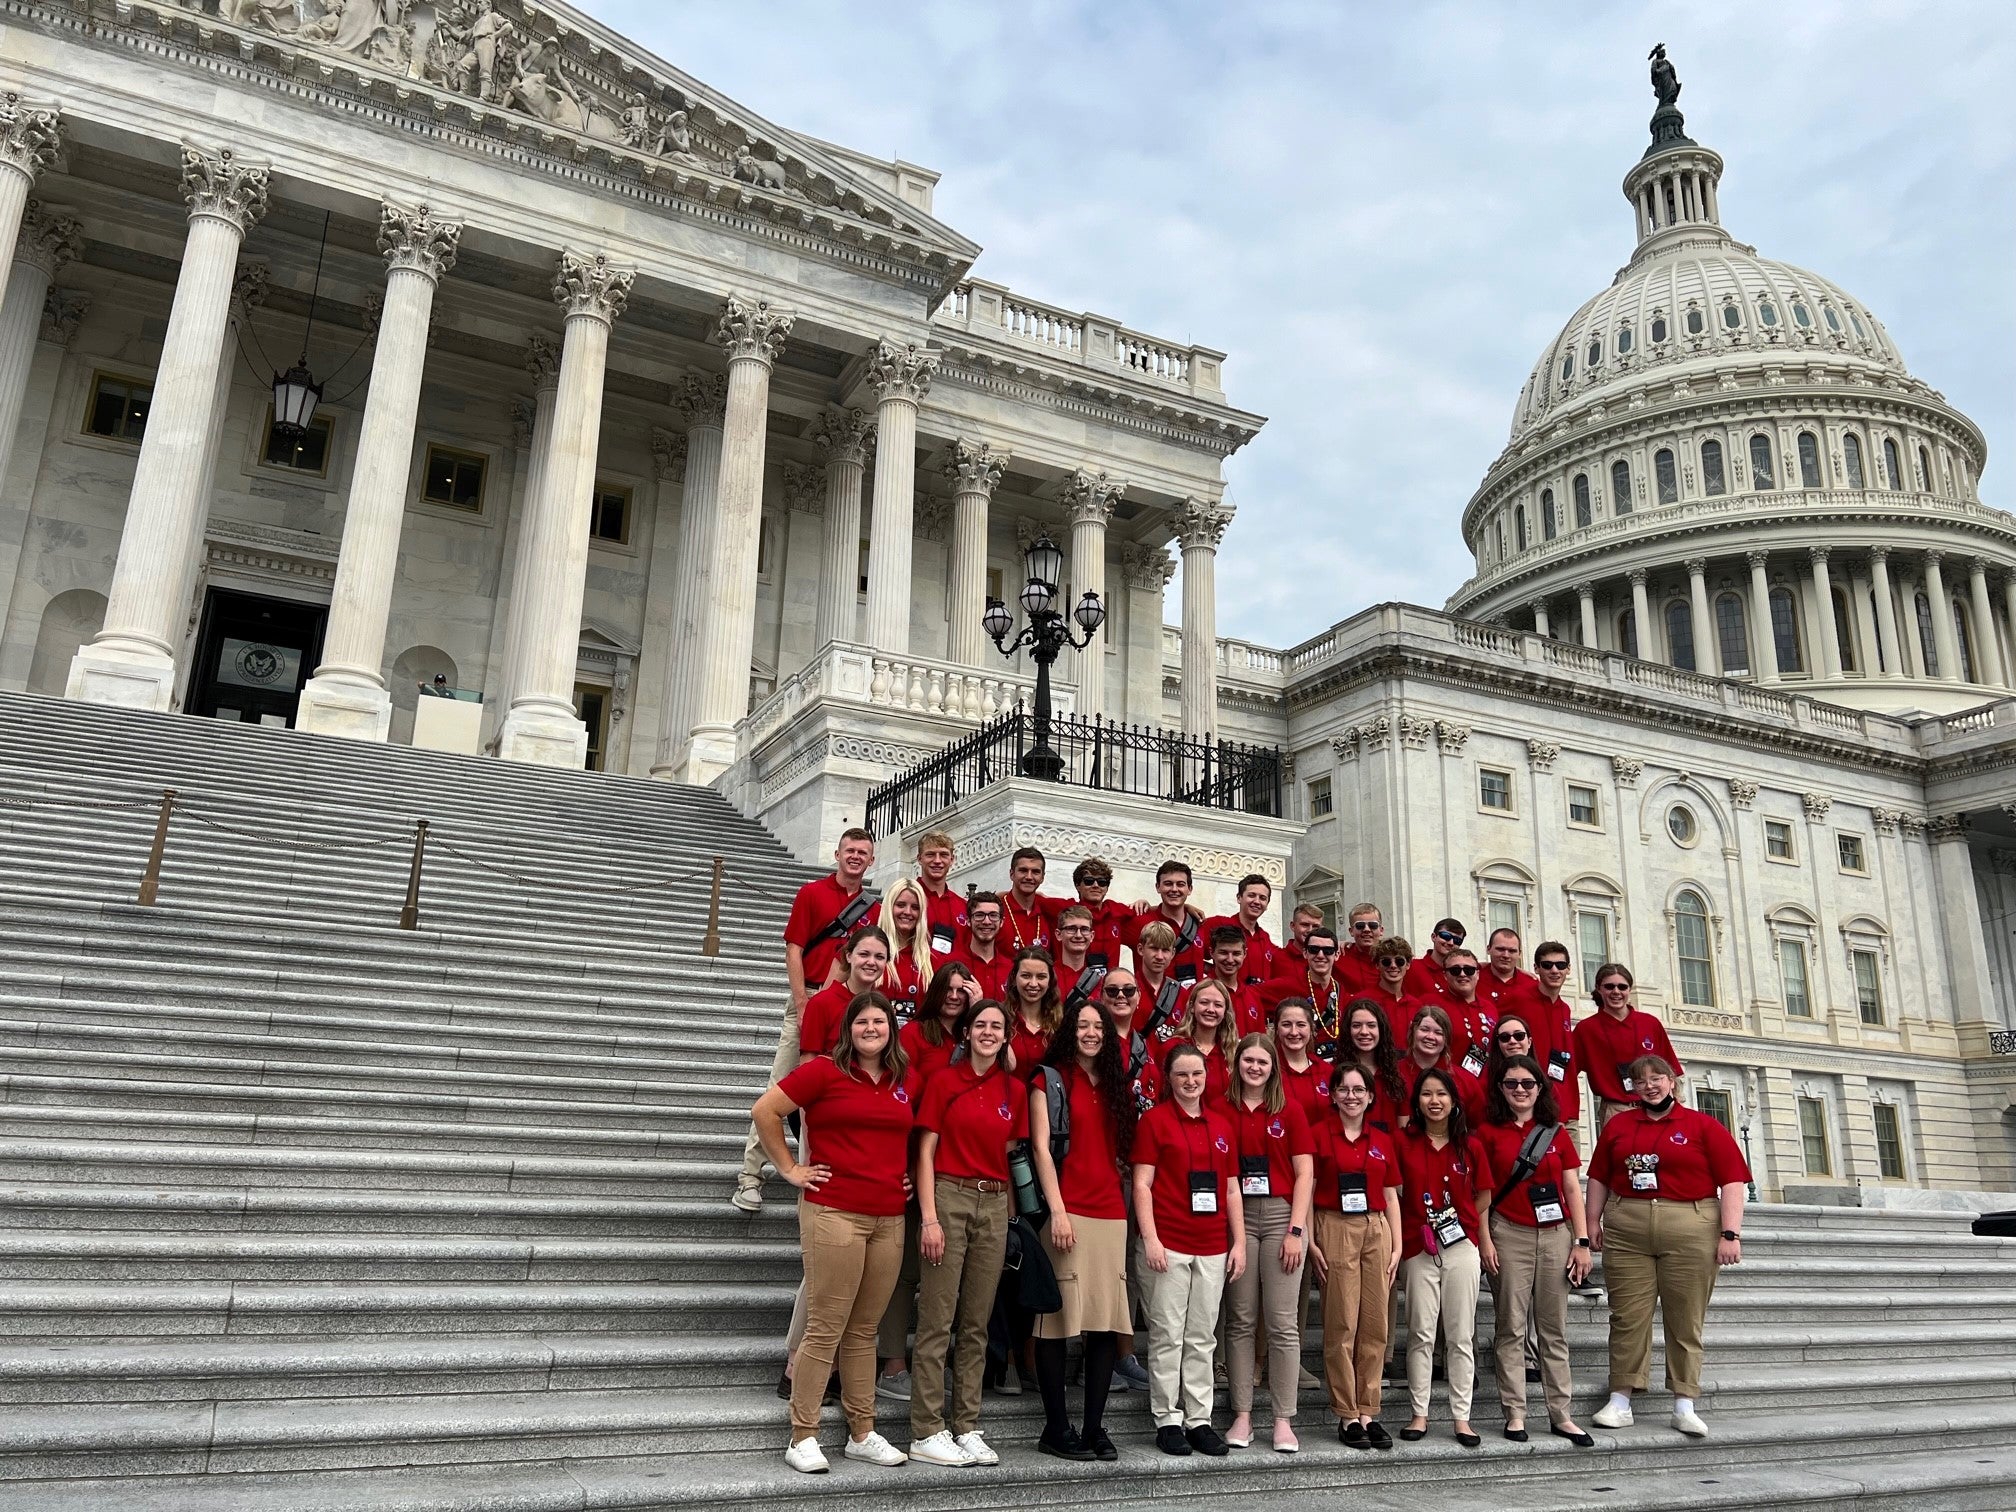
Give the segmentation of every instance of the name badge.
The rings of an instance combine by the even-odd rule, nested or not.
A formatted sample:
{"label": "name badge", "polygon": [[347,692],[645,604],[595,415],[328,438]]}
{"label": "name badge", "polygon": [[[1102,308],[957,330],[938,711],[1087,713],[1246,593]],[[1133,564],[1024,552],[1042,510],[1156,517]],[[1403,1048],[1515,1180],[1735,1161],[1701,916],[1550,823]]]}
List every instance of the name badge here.
{"label": "name badge", "polygon": [[1367,1181],[1363,1173],[1339,1172],[1337,1178],[1340,1211],[1346,1214],[1363,1214],[1369,1211]]}
{"label": "name badge", "polygon": [[1467,1241],[1468,1236],[1454,1207],[1429,1209],[1427,1225],[1440,1249],[1448,1249]]}
{"label": "name badge", "polygon": [[1633,1091],[1633,1081],[1626,1066],[1620,1064],[1617,1068],[1617,1072],[1623,1091],[1628,1094]]}
{"label": "name badge", "polygon": [[1634,1192],[1651,1193],[1659,1190],[1658,1169],[1659,1157],[1655,1154],[1627,1155],[1626,1168],[1631,1188]]}
{"label": "name badge", "polygon": [[932,952],[941,955],[950,955],[956,942],[956,927],[946,923],[934,923],[930,929],[930,947]]}
{"label": "name badge", "polygon": [[1541,1226],[1553,1226],[1564,1221],[1565,1213],[1557,1184],[1548,1182],[1530,1182],[1527,1189],[1529,1200],[1537,1223]]}
{"label": "name badge", "polygon": [[1194,1214],[1215,1215],[1219,1212],[1219,1180],[1215,1172],[1193,1172],[1189,1174],[1190,1211]]}
{"label": "name badge", "polygon": [[1566,1081],[1572,1059],[1569,1051],[1556,1050],[1550,1054],[1546,1072],[1550,1079],[1557,1082]]}
{"label": "name badge", "polygon": [[1242,1156],[1240,1160],[1240,1190],[1243,1197],[1265,1197],[1271,1195],[1271,1163],[1266,1156]]}
{"label": "name badge", "polygon": [[1461,1061],[1461,1069],[1475,1077],[1481,1073],[1485,1065],[1485,1054],[1481,1046],[1472,1043]]}

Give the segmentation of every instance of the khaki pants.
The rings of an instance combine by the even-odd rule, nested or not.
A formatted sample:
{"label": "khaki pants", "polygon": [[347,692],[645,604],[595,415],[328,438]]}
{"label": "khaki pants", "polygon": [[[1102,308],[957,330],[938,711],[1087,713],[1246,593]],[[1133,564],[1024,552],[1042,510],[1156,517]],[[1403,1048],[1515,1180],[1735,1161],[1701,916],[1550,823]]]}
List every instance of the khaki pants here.
{"label": "khaki pants", "polygon": [[886,1360],[905,1358],[909,1355],[911,1332],[918,1322],[917,1303],[920,1274],[919,1234],[921,1225],[921,1212],[914,1199],[906,1208],[901,1267],[889,1304],[879,1324],[877,1346],[879,1358]]}
{"label": "khaki pants", "polygon": [[1156,1427],[1192,1427],[1209,1424],[1213,1400],[1213,1357],[1217,1321],[1225,1286],[1226,1256],[1189,1256],[1165,1248],[1169,1269],[1159,1274],[1142,1263],[1140,1273],[1149,1330],[1147,1369],[1150,1381],[1150,1404]]}
{"label": "khaki pants", "polygon": [[1604,1269],[1610,1303],[1610,1391],[1636,1391],[1649,1387],[1652,1318],[1656,1301],[1662,1313],[1667,1385],[1674,1395],[1699,1399],[1705,1315],[1718,1277],[1716,1251],[1720,1228],[1720,1202],[1714,1198],[1691,1202],[1612,1196],[1604,1210]]}
{"label": "khaki pants", "polygon": [[[928,1438],[945,1428],[944,1407],[948,1348],[956,1356],[952,1387],[952,1430],[956,1436],[974,1431],[978,1423],[987,1349],[988,1324],[1003,1266],[1011,1200],[1008,1192],[978,1193],[944,1177],[935,1182],[936,1206],[946,1245],[941,1263],[921,1265],[916,1343],[912,1358],[911,1428],[913,1441]],[[953,1344],[955,1315],[958,1340]]]}
{"label": "khaki pants", "polygon": [[1537,1337],[1537,1353],[1550,1423],[1570,1421],[1572,1384],[1566,1331],[1568,1290],[1566,1268],[1574,1244],[1570,1226],[1531,1227],[1501,1218],[1494,1213],[1489,1223],[1501,1266],[1492,1286],[1495,1303],[1495,1366],[1501,1404],[1508,1417],[1524,1417],[1527,1401],[1525,1355],[1530,1322]]}
{"label": "khaki pants", "polygon": [[1476,1315],[1481,1279],[1481,1256],[1477,1246],[1467,1241],[1434,1255],[1418,1254],[1405,1262],[1408,1330],[1407,1373],[1412,1415],[1425,1419],[1429,1407],[1435,1337],[1439,1321],[1444,1340],[1451,1411],[1457,1422],[1470,1420],[1475,1376],[1474,1346]]}
{"label": "khaki pants", "polygon": [[1305,1271],[1283,1272],[1278,1249],[1287,1232],[1291,1210],[1288,1198],[1244,1197],[1246,1264],[1243,1275],[1227,1284],[1225,1296],[1227,1364],[1232,1412],[1250,1413],[1253,1402],[1255,1370],[1255,1339],[1263,1314],[1268,1355],[1268,1387],[1276,1420],[1296,1417],[1301,1353],[1300,1306]]}
{"label": "khaki pants", "polygon": [[903,1220],[901,1216],[869,1216],[804,1202],[799,1209],[805,1285],[807,1324],[794,1373],[791,1401],[792,1442],[816,1435],[826,1383],[837,1357],[841,1377],[843,1406],[852,1437],[860,1438],[875,1428],[875,1333],[899,1269]]}
{"label": "khaki pants", "polygon": [[1324,1365],[1332,1409],[1342,1421],[1379,1415],[1383,1388],[1383,1367],[1389,1334],[1389,1289],[1386,1277],[1393,1239],[1385,1214],[1350,1214],[1318,1209],[1314,1217],[1317,1243],[1328,1263],[1322,1290]]}
{"label": "khaki pants", "polygon": [[[800,1021],[800,1008],[787,1002],[771,1070],[766,1087],[773,1087],[798,1066],[800,1059],[798,1044]],[[752,1122],[745,1146],[742,1169],[737,1180],[738,1189],[761,1188],[766,1160]]]}

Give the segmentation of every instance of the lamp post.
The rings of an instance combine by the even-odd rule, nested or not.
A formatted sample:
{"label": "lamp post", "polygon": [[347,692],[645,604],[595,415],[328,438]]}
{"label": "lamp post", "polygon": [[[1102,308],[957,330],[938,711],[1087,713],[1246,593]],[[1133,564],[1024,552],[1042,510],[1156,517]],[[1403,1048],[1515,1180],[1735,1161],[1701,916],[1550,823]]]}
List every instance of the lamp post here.
{"label": "lamp post", "polygon": [[[1029,622],[1014,635],[1012,614],[1003,601],[989,597],[981,626],[1003,654],[1011,656],[1026,644],[1036,665],[1034,744],[1021,761],[1023,775],[1046,781],[1057,781],[1065,768],[1064,758],[1049,745],[1052,714],[1049,678],[1050,667],[1066,644],[1078,650],[1089,645],[1104,621],[1105,611],[1097,593],[1086,591],[1068,616],[1053,608],[1063,564],[1063,554],[1046,533],[1026,550],[1027,580],[1019,598]],[[1082,638],[1073,633],[1073,621],[1083,633]]]}

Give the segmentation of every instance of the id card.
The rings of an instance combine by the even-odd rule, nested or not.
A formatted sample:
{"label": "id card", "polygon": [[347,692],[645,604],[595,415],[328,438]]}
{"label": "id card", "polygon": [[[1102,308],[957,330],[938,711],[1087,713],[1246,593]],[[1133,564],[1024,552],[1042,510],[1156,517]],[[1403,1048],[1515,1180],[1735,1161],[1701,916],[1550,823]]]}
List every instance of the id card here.
{"label": "id card", "polygon": [[941,922],[932,924],[930,931],[930,948],[933,953],[941,955],[949,955],[955,947],[957,931],[954,925]]}
{"label": "id card", "polygon": [[1486,1061],[1485,1052],[1481,1046],[1473,1043],[1466,1052],[1461,1062],[1461,1069],[1473,1077],[1482,1074]]}
{"label": "id card", "polygon": [[1271,1195],[1271,1161],[1264,1156],[1240,1156],[1240,1190],[1243,1197],[1265,1197]]}
{"label": "id card", "polygon": [[1369,1211],[1367,1181],[1363,1173],[1339,1172],[1337,1180],[1340,1211],[1345,1214],[1364,1214]]}
{"label": "id card", "polygon": [[1659,1190],[1658,1169],[1659,1156],[1655,1154],[1627,1155],[1625,1163],[1631,1190],[1642,1193],[1655,1193]]}
{"label": "id card", "polygon": [[1193,1214],[1216,1215],[1220,1210],[1219,1181],[1215,1172],[1190,1172],[1189,1177],[1190,1210]]}
{"label": "id card", "polygon": [[1446,1250],[1466,1241],[1468,1236],[1454,1207],[1430,1209],[1428,1216],[1428,1226],[1442,1249]]}
{"label": "id card", "polygon": [[1571,1062],[1571,1054],[1567,1051],[1557,1050],[1550,1054],[1546,1069],[1546,1073],[1550,1080],[1563,1083],[1567,1078]]}
{"label": "id card", "polygon": [[1623,1091],[1628,1095],[1634,1091],[1633,1081],[1627,1066],[1619,1065],[1617,1071]]}
{"label": "id card", "polygon": [[1550,1182],[1530,1182],[1527,1189],[1529,1201],[1537,1223],[1543,1227],[1556,1225],[1564,1221],[1565,1213],[1558,1185]]}

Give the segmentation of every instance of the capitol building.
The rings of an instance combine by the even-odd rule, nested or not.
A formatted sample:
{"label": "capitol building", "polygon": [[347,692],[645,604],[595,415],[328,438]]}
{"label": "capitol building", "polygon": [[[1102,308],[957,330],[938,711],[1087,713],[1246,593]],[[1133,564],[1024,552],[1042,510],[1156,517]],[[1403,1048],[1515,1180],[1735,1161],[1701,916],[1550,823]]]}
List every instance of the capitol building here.
{"label": "capitol building", "polygon": [[[1058,708],[1089,723],[1280,749],[1269,795],[1225,810],[1021,782],[905,811],[898,829],[952,828],[965,880],[1000,880],[1013,847],[1108,856],[1132,887],[1167,853],[1188,858],[1213,902],[1248,870],[1336,914],[1367,898],[1417,944],[1441,914],[1568,942],[1584,974],[1623,959],[1688,1063],[1687,1097],[1740,1131],[1768,1192],[1876,1205],[2016,1187],[2016,519],[1979,501],[1985,437],[1907,363],[1876,311],[1823,277],[1760,255],[1721,221],[1722,159],[1663,101],[1648,146],[1620,120],[1622,272],[1568,318],[1511,404],[1510,437],[1468,501],[1448,501],[1476,567],[1442,609],[1381,603],[1286,648],[1218,637],[1214,562],[1240,545],[1222,464],[1267,436],[1227,390],[1229,356],[990,282],[979,245],[933,215],[936,174],[771,123],[567,5],[539,1],[9,0],[0,90],[0,232],[12,265],[0,314],[0,690],[717,787],[809,862],[865,816],[871,793],[1032,698],[1037,666],[987,643],[986,603],[1018,598],[1026,549],[1047,536],[1063,550],[1062,603],[1095,595],[1105,616],[1090,649],[1056,664]],[[1163,607],[1180,558],[1179,624]]]}

